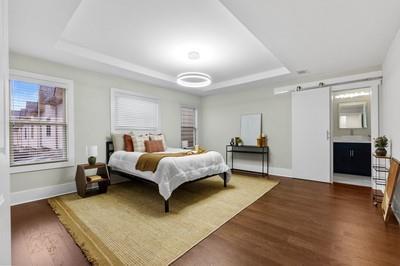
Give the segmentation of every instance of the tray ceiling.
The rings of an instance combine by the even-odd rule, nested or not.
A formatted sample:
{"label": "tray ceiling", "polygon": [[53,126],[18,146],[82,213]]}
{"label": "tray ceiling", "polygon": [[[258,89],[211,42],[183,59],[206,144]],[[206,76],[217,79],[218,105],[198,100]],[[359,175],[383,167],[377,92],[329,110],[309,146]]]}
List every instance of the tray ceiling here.
{"label": "tray ceiling", "polygon": [[[9,2],[10,14],[10,47],[12,51],[100,72],[113,74],[168,88],[177,89],[197,94],[205,94],[216,91],[225,91],[234,87],[244,89],[298,79],[317,74],[354,72],[379,67],[392,39],[400,25],[400,0],[379,1],[352,0],[328,1],[312,0],[296,1],[252,0],[250,5],[248,1],[232,0],[170,0],[166,1],[156,0],[141,1],[137,0],[42,0],[38,1],[14,0]],[[185,88],[176,84],[176,76],[184,72],[202,72],[211,76],[213,82],[211,86],[203,88]],[[299,76],[297,70],[307,70],[305,75]],[[199,58],[195,60],[189,58],[191,52]]]}
{"label": "tray ceiling", "polygon": [[[113,57],[150,70],[148,74],[161,79],[170,77],[173,82],[179,73],[197,71],[207,73],[217,83],[258,73],[279,69],[283,66],[272,53],[233,16],[227,10],[220,2],[212,0],[193,1],[177,0],[162,1],[156,0],[133,0],[103,1],[93,0],[85,0],[75,12],[62,35],[61,40],[80,47],[84,47],[101,54]],[[196,60],[189,59],[188,54],[193,51],[197,52],[200,57]],[[163,74],[158,77],[157,72]]]}

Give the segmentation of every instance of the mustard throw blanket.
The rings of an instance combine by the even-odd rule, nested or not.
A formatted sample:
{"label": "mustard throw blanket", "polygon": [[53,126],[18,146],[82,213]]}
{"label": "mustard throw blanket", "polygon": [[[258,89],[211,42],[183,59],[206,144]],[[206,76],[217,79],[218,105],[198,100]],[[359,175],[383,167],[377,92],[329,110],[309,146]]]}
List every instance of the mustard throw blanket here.
{"label": "mustard throw blanket", "polygon": [[169,153],[146,153],[140,156],[136,164],[136,170],[145,171],[151,171],[154,173],[157,169],[159,163],[163,158],[170,157],[182,157],[204,153],[207,151],[203,151],[196,153],[191,152],[193,151],[187,151],[189,152]]}

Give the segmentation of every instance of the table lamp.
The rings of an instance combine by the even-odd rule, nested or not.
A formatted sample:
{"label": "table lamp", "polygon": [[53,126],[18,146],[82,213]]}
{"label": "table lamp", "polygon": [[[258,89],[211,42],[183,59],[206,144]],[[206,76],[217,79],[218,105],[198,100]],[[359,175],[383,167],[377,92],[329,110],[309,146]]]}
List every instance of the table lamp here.
{"label": "table lamp", "polygon": [[98,149],[97,145],[94,145],[90,146],[86,146],[87,153],[88,159],[89,166],[90,165],[95,165],[96,163],[96,158],[98,154]]}

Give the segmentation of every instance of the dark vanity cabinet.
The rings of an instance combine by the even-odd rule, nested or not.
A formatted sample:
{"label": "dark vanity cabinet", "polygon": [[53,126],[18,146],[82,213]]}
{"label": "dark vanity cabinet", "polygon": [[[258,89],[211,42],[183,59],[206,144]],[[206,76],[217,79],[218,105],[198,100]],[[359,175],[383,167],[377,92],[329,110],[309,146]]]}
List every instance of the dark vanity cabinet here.
{"label": "dark vanity cabinet", "polygon": [[334,173],[342,173],[356,175],[371,176],[371,143],[340,143],[334,143]]}

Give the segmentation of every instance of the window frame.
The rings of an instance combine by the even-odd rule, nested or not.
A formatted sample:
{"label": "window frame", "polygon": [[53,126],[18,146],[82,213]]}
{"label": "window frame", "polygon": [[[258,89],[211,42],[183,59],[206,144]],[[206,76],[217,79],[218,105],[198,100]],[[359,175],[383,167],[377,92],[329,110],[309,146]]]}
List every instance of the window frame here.
{"label": "window frame", "polygon": [[194,148],[196,144],[197,146],[198,144],[199,129],[198,126],[198,108],[195,106],[183,104],[181,104],[179,109],[180,113],[180,145],[182,149],[182,143],[182,108],[189,108],[194,110],[195,116],[195,128],[194,126],[195,131],[194,138],[195,136],[194,142],[192,147],[188,146],[187,148]]}
{"label": "window frame", "polygon": [[66,98],[65,100],[66,104],[65,108],[66,112],[67,138],[67,161],[61,162],[53,162],[14,166],[11,167],[10,154],[10,101],[11,86],[6,92],[6,123],[7,127],[6,136],[6,152],[10,168],[10,173],[20,173],[45,170],[52,169],[70,167],[75,166],[75,153],[74,120],[74,82],[71,80],[40,74],[29,72],[14,69],[10,69],[9,80],[19,80],[27,82],[36,83],[43,85],[60,87],[66,90],[65,94]]}
{"label": "window frame", "polygon": [[[161,126],[161,113],[160,102],[159,98],[149,96],[130,91],[130,90],[119,89],[115,88],[111,88],[110,91],[110,130],[111,134],[131,131],[132,132],[140,132],[147,133],[156,132],[160,132]],[[152,102],[157,104],[157,109],[156,128],[123,128],[125,129],[118,128],[114,128],[115,106],[115,98],[116,94],[127,94],[134,97],[138,99],[147,100],[148,102]]]}
{"label": "window frame", "polygon": [[46,137],[51,137],[51,125],[46,125]]}

